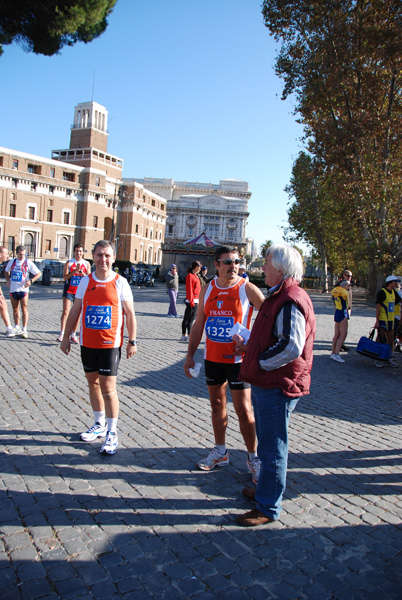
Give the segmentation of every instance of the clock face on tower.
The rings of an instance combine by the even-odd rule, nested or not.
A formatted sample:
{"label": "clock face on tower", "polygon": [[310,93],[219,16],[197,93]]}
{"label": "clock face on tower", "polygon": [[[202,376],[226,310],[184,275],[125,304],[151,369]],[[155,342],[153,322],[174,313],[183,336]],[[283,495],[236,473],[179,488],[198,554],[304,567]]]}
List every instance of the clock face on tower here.
{"label": "clock face on tower", "polygon": [[235,230],[237,227],[237,220],[233,218],[232,218],[227,221],[226,226],[229,230]]}

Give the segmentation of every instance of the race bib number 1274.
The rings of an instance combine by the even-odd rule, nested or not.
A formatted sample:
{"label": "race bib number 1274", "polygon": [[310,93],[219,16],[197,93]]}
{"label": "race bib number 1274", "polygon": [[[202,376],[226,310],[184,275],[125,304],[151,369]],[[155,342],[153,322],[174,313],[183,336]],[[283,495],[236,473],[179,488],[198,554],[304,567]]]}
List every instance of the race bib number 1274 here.
{"label": "race bib number 1274", "polygon": [[111,328],[111,306],[94,306],[90,305],[86,307],[85,314],[85,326],[89,329],[103,330]]}

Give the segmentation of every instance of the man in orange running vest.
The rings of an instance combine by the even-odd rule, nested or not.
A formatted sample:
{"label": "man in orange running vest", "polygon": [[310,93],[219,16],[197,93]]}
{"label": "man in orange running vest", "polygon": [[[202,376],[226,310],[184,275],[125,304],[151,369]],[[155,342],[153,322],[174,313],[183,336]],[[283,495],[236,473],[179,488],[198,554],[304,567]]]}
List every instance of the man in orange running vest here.
{"label": "man in orange running vest", "polygon": [[88,443],[106,435],[106,440],[99,451],[104,454],[115,454],[118,444],[117,425],[119,406],[116,384],[117,373],[123,340],[124,316],[126,320],[129,339],[126,348],[127,359],[136,354],[136,320],[131,289],[126,279],[111,269],[115,259],[115,249],[113,244],[105,239],[95,245],[93,250],[94,272],[82,278],[77,289],[73,306],[68,317],[62,342],[60,348],[65,354],[69,354],[71,347],[70,337],[82,310],[80,337],[81,357],[89,388],[89,394],[95,421],[94,425],[79,436]]}
{"label": "man in orange running vest", "polygon": [[184,366],[185,375],[191,378],[190,370],[194,367],[194,355],[201,341],[205,328],[206,336],[204,355],[205,372],[212,412],[212,422],[215,440],[215,446],[206,458],[196,463],[199,469],[208,471],[216,467],[222,467],[229,464],[229,456],[226,447],[225,437],[228,419],[227,410],[227,388],[229,384],[234,407],[239,420],[240,429],[248,451],[247,467],[252,474],[254,484],[258,481],[260,462],[256,453],[256,441],[255,422],[251,404],[250,386],[238,379],[242,356],[235,354],[231,331],[235,324],[240,324],[249,330],[253,306],[258,310],[264,301],[264,296],[258,287],[238,275],[238,270],[241,263],[237,249],[229,246],[222,246],[215,251],[215,267],[218,275],[207,285],[203,286],[200,293],[198,313],[190,335],[187,357]]}
{"label": "man in orange running vest", "polygon": [[[68,316],[70,310],[75,298],[75,294],[81,278],[90,273],[91,269],[89,262],[84,259],[84,249],[81,243],[74,244],[74,257],[65,263],[63,271],[64,286],[62,299],[63,301],[63,307],[61,319],[61,332],[58,341],[62,342],[65,326]],[[79,342],[76,335],[76,330],[78,326],[78,320],[70,339],[71,342],[78,344]]]}

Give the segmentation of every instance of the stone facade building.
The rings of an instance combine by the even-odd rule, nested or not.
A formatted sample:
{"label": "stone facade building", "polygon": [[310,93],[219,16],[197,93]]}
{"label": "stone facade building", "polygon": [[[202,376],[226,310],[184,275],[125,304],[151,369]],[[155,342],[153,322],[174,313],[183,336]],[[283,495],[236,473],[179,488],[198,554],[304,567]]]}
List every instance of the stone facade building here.
{"label": "stone facade building", "polygon": [[182,243],[204,232],[219,244],[227,244],[236,245],[244,253],[246,246],[246,229],[248,214],[248,202],[251,196],[247,182],[235,179],[225,179],[216,184],[211,184],[184,182],[178,182],[171,179],[163,179],[143,178],[136,181],[168,200],[167,209],[167,217],[165,242]]}

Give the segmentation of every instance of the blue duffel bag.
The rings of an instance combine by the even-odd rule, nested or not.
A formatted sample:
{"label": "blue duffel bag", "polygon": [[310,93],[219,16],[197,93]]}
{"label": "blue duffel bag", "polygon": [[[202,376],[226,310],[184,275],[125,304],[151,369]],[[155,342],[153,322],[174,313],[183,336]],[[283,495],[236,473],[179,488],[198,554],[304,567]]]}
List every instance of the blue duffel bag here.
{"label": "blue duffel bag", "polygon": [[366,357],[382,361],[388,361],[391,357],[392,352],[391,348],[388,344],[376,342],[373,340],[374,336],[375,328],[370,331],[369,337],[361,337],[357,345],[356,351]]}

